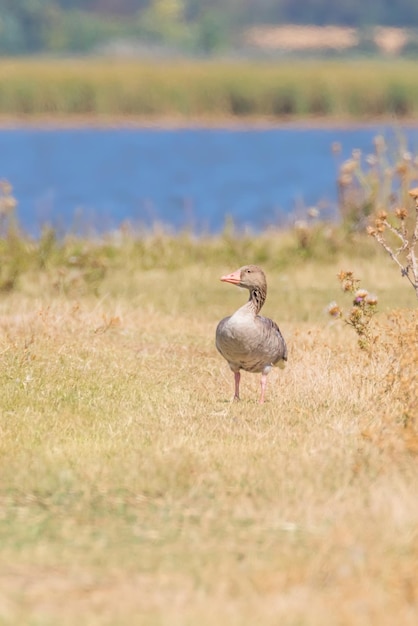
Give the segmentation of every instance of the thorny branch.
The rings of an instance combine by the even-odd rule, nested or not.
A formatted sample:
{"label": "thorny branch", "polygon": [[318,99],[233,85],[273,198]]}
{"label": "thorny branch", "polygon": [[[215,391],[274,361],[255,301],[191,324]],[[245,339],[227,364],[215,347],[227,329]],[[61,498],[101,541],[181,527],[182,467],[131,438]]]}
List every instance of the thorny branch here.
{"label": "thorny branch", "polygon": [[[407,209],[401,208],[396,209],[395,215],[400,221],[400,227],[396,228],[387,220],[388,216],[386,212],[382,211],[377,215],[374,226],[369,226],[367,230],[385,250],[399,267],[402,275],[406,277],[413,287],[418,299],[418,264],[416,247],[418,240],[418,188],[414,188],[409,191],[409,195],[414,199],[415,205],[415,225],[412,234],[409,235],[406,223],[406,219],[408,215]],[[390,231],[401,240],[401,246],[395,250],[388,243],[383,234],[386,229]],[[402,253],[406,253],[405,255],[406,263],[402,262],[399,257]]]}

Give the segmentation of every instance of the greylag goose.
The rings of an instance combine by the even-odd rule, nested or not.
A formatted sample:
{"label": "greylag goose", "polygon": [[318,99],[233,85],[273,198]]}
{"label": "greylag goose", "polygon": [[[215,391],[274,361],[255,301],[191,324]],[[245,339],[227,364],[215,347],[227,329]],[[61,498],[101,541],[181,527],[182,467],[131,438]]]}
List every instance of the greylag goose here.
{"label": "greylag goose", "polygon": [[240,370],[256,373],[261,373],[261,390],[260,403],[264,402],[265,391],[268,374],[273,366],[284,367],[287,360],[287,349],[285,341],[277,324],[271,319],[258,315],[266,299],[267,289],[266,277],[262,269],[255,265],[247,265],[227,275],[222,276],[220,280],[249,290],[249,300],[232,315],[220,320],[216,330],[216,348],[227,361],[235,379],[235,390],[234,399],[239,401]]}

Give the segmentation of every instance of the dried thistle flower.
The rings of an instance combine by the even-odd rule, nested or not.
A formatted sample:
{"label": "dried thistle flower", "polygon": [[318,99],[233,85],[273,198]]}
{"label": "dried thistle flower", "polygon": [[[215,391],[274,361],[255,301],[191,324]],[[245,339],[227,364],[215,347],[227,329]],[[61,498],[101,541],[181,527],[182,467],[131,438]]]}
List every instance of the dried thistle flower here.
{"label": "dried thistle flower", "polygon": [[371,347],[375,340],[371,332],[370,323],[372,318],[376,312],[377,297],[369,293],[366,289],[358,287],[359,279],[355,278],[354,273],[350,271],[341,270],[337,276],[341,284],[343,291],[352,293],[354,297],[351,309],[345,315],[337,303],[333,302],[328,305],[328,312],[332,317],[341,318],[349,325],[353,327],[357,334],[359,347],[364,350],[370,351]]}
{"label": "dried thistle flower", "polygon": [[372,294],[368,294],[365,299],[365,303],[370,306],[376,306],[378,302],[378,299],[376,295]]}
{"label": "dried thistle flower", "polygon": [[328,313],[331,317],[338,318],[342,316],[342,311],[337,302],[333,301],[328,305],[327,309]]}
{"label": "dried thistle flower", "polygon": [[0,237],[11,231],[10,230],[14,224],[14,211],[17,205],[17,201],[12,194],[12,185],[6,180],[0,180]]}
{"label": "dried thistle flower", "polygon": [[386,221],[381,219],[379,216],[374,222],[376,231],[380,233],[382,233],[385,231],[386,227]]}
{"label": "dried thistle flower", "polygon": [[376,155],[375,154],[371,154],[366,157],[366,163],[372,167],[376,166],[378,163],[378,159]]}
{"label": "dried thistle flower", "polygon": [[11,194],[13,190],[12,185],[6,180],[0,180],[0,191],[3,195],[7,196],[11,195]]}
{"label": "dried thistle flower", "polygon": [[405,220],[408,216],[408,212],[406,208],[402,207],[397,207],[395,210],[395,215],[398,219],[403,220]]}
{"label": "dried thistle flower", "polygon": [[349,319],[352,324],[357,324],[359,320],[362,316],[362,313],[358,306],[354,306],[351,310],[349,315]]}
{"label": "dried thistle flower", "polygon": [[308,224],[305,220],[297,220],[294,222],[294,226],[295,230],[302,231],[309,229]]}
{"label": "dried thistle flower", "polygon": [[359,281],[359,280],[355,278],[352,271],[342,270],[337,276],[337,277],[341,284],[342,290],[345,292],[349,292],[354,293],[355,290]]}
{"label": "dried thistle flower", "polygon": [[337,274],[337,278],[341,281],[345,280],[346,279],[352,278],[353,274],[353,272],[351,271],[342,270]]}
{"label": "dried thistle flower", "polygon": [[315,207],[310,207],[307,212],[308,217],[313,219],[318,218],[320,213],[318,209]]}
{"label": "dried thistle flower", "polygon": [[10,196],[5,196],[7,197],[0,197],[0,214],[5,214],[10,213],[16,208],[17,204],[17,202],[14,197]]}
{"label": "dried thistle flower", "polygon": [[382,152],[386,149],[386,143],[385,138],[381,135],[377,135],[374,139],[373,141],[375,146],[376,151],[378,154]]}
{"label": "dried thistle flower", "polygon": [[338,177],[338,182],[341,187],[348,187],[352,184],[353,180],[353,176],[349,173],[343,173]]}
{"label": "dried thistle flower", "polygon": [[355,293],[354,302],[353,300],[353,305],[358,306],[356,305],[362,304],[368,295],[368,291],[364,289],[358,289]]}
{"label": "dried thistle flower", "polygon": [[397,164],[395,168],[395,172],[401,177],[406,175],[408,172],[408,164],[405,162],[401,162]]}

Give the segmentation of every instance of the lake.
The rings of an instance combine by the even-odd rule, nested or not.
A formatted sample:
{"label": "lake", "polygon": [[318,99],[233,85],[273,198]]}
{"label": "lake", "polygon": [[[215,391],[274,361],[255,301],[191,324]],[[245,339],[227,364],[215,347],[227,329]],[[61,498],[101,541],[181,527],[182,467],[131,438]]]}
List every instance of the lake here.
{"label": "lake", "polygon": [[[396,137],[399,133],[408,139],[409,150],[414,150],[418,143],[418,128],[392,129],[387,126],[374,125],[365,127],[317,128],[297,127],[233,129],[101,129],[91,128],[69,129],[41,129],[25,128],[0,130],[0,178],[8,180],[13,186],[18,203],[18,215],[23,228],[35,237],[44,223],[50,223],[62,233],[71,229],[76,232],[109,231],[127,220],[137,227],[162,222],[174,231],[187,227],[197,232],[219,233],[229,215],[238,228],[249,227],[255,231],[274,225],[282,225],[303,214],[308,207],[321,205],[323,218],[337,218],[337,197],[336,182],[339,163],[350,156],[353,149],[360,148],[365,155],[373,151],[373,137],[383,133],[389,144],[398,145]],[[335,141],[342,145],[342,153],[336,157],[331,148]]]}

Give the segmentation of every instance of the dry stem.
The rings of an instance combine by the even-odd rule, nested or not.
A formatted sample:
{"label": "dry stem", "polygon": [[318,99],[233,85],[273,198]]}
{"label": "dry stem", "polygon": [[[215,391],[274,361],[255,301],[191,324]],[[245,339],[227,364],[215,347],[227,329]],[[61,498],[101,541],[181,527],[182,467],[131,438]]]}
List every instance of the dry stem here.
{"label": "dry stem", "polygon": [[[413,232],[409,238],[405,220],[407,211],[403,209],[396,214],[400,221],[400,227],[395,227],[388,221],[386,212],[380,213],[375,222],[375,228],[371,227],[368,228],[368,233],[375,238],[398,266],[401,270],[401,274],[407,278],[413,287],[418,299],[418,265],[416,253],[416,245],[418,241],[418,189],[411,189],[409,195],[415,200],[415,226]],[[386,228],[401,240],[401,245],[398,249],[394,250],[386,240],[383,234]],[[399,257],[406,252],[406,263],[402,262]]]}

